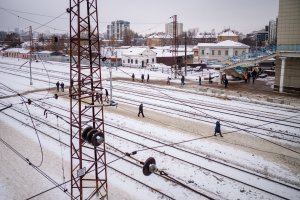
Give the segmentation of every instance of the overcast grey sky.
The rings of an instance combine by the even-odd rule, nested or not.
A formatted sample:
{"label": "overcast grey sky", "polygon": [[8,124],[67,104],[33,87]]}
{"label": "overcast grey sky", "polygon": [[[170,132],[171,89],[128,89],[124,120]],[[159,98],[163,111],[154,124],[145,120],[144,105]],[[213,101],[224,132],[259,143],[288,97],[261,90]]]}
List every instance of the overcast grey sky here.
{"label": "overcast grey sky", "polygon": [[[98,0],[98,5],[100,32],[106,32],[106,27],[111,21],[118,20],[125,20],[130,22],[131,29],[136,32],[143,34],[158,31],[164,31],[165,23],[172,22],[171,16],[177,14],[178,21],[182,23],[184,31],[193,28],[199,28],[199,32],[215,30],[219,32],[224,28],[229,27],[245,34],[255,30],[259,30],[268,24],[269,20],[277,18],[279,0],[153,0],[149,1],[141,0]],[[69,5],[69,0],[0,0],[0,7],[23,12],[7,11],[0,9],[0,30],[13,30],[17,27],[24,29],[30,25],[35,29],[40,26],[27,20],[31,20],[43,24],[58,16],[64,12]],[[52,33],[59,33],[65,30],[68,32],[68,25],[69,21],[67,13],[58,18],[48,25],[54,28],[44,27],[38,30],[43,31],[48,30]],[[53,16],[49,17],[27,14],[34,13],[44,15]]]}

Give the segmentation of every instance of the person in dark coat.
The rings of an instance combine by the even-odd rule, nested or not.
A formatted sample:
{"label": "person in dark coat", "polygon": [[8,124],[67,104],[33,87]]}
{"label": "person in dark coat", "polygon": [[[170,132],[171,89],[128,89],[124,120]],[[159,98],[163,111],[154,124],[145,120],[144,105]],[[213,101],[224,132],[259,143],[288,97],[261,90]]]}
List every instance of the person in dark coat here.
{"label": "person in dark coat", "polygon": [[141,113],[144,118],[143,108],[143,104],[141,103],[139,107],[139,111],[138,116],[139,118]]}
{"label": "person in dark coat", "polygon": [[167,79],[167,85],[170,85],[170,82],[171,78],[169,76]]}
{"label": "person in dark coat", "polygon": [[216,123],[214,136],[216,136],[216,133],[220,133],[220,136],[223,137],[221,133],[221,126],[219,121],[216,122]]}
{"label": "person in dark coat", "polygon": [[144,74],[142,74],[141,76],[141,80],[143,83],[144,79]]}
{"label": "person in dark coat", "polygon": [[59,87],[60,85],[59,81],[56,83],[57,91],[59,91]]}
{"label": "person in dark coat", "polygon": [[209,81],[210,85],[212,82],[211,72],[210,74],[209,72]]}
{"label": "person in dark coat", "polygon": [[225,88],[227,88],[228,82],[228,80],[225,76],[224,82]]}
{"label": "person in dark coat", "polygon": [[185,83],[184,84],[185,78],[182,74],[181,81],[181,85],[184,85]]}
{"label": "person in dark coat", "polygon": [[201,76],[199,76],[199,85],[201,85]]}
{"label": "person in dark coat", "polygon": [[109,100],[108,95],[108,91],[109,90],[105,89],[105,101],[108,102]]}
{"label": "person in dark coat", "polygon": [[247,82],[250,82],[251,73],[248,71],[247,76]]}
{"label": "person in dark coat", "polygon": [[257,76],[257,72],[254,70],[253,69],[252,75],[253,85],[255,81],[255,80]]}
{"label": "person in dark coat", "polygon": [[61,91],[64,92],[64,83],[62,81],[60,85],[61,87]]}
{"label": "person in dark coat", "polygon": [[149,74],[147,74],[147,82],[149,82],[149,78],[150,78]]}
{"label": "person in dark coat", "polygon": [[133,72],[132,77],[132,81],[135,81],[135,74]]}
{"label": "person in dark coat", "polygon": [[96,97],[95,101],[99,101],[97,102],[100,103],[100,96],[98,92],[96,92]]}

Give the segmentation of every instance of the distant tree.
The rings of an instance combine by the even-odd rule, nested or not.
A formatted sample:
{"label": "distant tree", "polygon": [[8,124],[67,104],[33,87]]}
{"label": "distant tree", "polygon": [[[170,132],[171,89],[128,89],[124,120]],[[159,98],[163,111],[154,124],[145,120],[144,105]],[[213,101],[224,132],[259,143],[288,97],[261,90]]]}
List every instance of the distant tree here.
{"label": "distant tree", "polygon": [[199,31],[199,28],[192,28],[188,30],[189,36],[190,34],[192,38],[194,38],[198,35]]}
{"label": "distant tree", "polygon": [[132,45],[132,41],[134,37],[135,33],[131,30],[129,29],[125,29],[123,33],[123,45],[127,46],[131,46]]}
{"label": "distant tree", "polygon": [[4,31],[0,31],[0,44],[4,44],[4,40],[5,40],[7,33]]}
{"label": "distant tree", "polygon": [[245,37],[247,38],[242,39],[240,42],[247,45],[251,47],[254,47],[256,45],[256,41],[249,37]]}
{"label": "distant tree", "polygon": [[16,47],[20,45],[21,43],[20,44],[20,39],[19,34],[12,32],[10,33],[9,33],[5,36],[4,43],[5,44],[9,46],[10,47]]}

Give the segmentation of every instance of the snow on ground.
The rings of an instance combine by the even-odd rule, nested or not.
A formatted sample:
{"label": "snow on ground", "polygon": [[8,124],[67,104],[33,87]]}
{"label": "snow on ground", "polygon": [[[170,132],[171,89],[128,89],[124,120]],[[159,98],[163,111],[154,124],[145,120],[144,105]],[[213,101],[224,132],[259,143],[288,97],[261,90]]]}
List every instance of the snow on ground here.
{"label": "snow on ground", "polygon": [[[233,105],[241,108],[252,109],[253,104],[237,100],[231,101],[203,95],[196,94],[183,89],[154,86],[150,88],[138,83],[134,86],[128,84],[124,81],[117,81],[114,83],[116,99],[129,98],[129,102],[137,102],[132,105],[122,102],[117,109],[109,108],[105,110],[105,122],[127,130],[132,130],[146,136],[168,143],[179,142],[213,134],[213,121],[202,123],[200,118],[196,120],[177,116],[183,111],[196,112],[222,119],[230,119],[232,123],[237,122],[259,126],[265,123],[259,123],[255,120],[245,120],[240,117],[224,116],[216,111],[210,111],[204,108],[196,110],[187,105],[173,103],[177,101],[202,101],[229,107]],[[225,135],[223,139],[213,138],[184,143],[176,146],[204,156],[233,164],[237,166],[283,180],[300,187],[300,175],[297,165],[300,161],[300,154],[292,153],[275,145],[251,137],[244,133],[237,132],[232,134]],[[208,171],[210,169],[219,173],[242,179],[246,182],[255,185],[255,181],[249,176],[242,177],[226,167],[221,167],[208,160],[192,157],[188,157],[182,152],[163,146],[160,151],[173,154],[185,160],[200,165],[202,169],[196,168],[149,150],[139,152],[135,157],[140,160],[144,160],[151,156],[156,158],[158,166],[185,183],[192,181],[190,185],[218,199],[275,199],[276,197],[256,189],[214,174]],[[1,154],[1,163],[0,196],[6,199],[24,199],[36,194],[53,186],[49,181],[35,171],[0,142]],[[0,137],[28,158],[34,163],[40,163],[41,156],[36,135],[32,129],[12,119],[7,115],[12,115],[27,124],[31,125],[30,119],[10,109],[0,112],[0,122],[1,128]],[[44,162],[41,168],[53,179],[59,183],[63,182],[62,167],[64,165],[65,179],[69,180],[69,164],[70,160],[68,147],[64,146],[45,136],[39,134],[44,152]],[[161,195],[146,188],[111,169],[108,169],[109,199],[162,199]],[[23,92],[49,88],[49,77],[36,74],[32,76],[41,80],[33,80],[33,86],[29,85],[28,69],[23,77],[0,71],[0,95],[3,96],[15,94],[1,84],[6,85],[18,92]],[[199,196],[191,192],[168,183],[155,176],[144,177],[141,171],[136,170],[124,161],[118,161],[110,165],[124,170],[131,176],[152,184],[157,188],[164,186],[176,199],[199,199]],[[69,65],[62,63],[36,62],[32,63],[33,73],[37,72],[46,74],[46,68],[50,77],[50,86],[55,87],[54,82],[63,81],[67,84]],[[169,75],[167,69],[155,71],[131,68],[120,68],[113,71],[113,77],[129,78],[133,72],[138,80],[141,74],[150,74],[150,80],[158,80],[165,81]],[[41,109],[32,105],[28,105],[31,115],[59,129],[69,132],[70,125],[50,114],[46,117]],[[107,143],[123,151],[130,152],[146,148],[140,145],[131,143],[112,135],[107,134]],[[58,99],[50,98],[45,101],[51,105],[40,103],[45,108],[69,117],[68,113],[53,106],[60,106],[69,109],[69,101],[62,97]],[[157,147],[157,143],[129,134],[126,134],[118,129],[106,126],[105,130],[150,147]],[[35,127],[68,144],[70,137],[41,123],[35,120]],[[279,187],[274,189],[274,185],[258,185],[264,182],[257,182],[257,187],[268,188],[276,193],[285,195],[291,199],[300,199],[300,192],[285,190]],[[25,104],[19,104],[23,100],[17,96],[0,100],[5,105],[11,104],[27,113]],[[41,199],[66,199],[68,196],[59,190],[55,189],[42,195]],[[167,101],[121,92],[116,88],[127,88],[132,91],[142,91],[156,97],[162,96]],[[158,112],[150,109],[150,104],[169,107],[179,109],[173,114],[167,114],[163,109]],[[0,58],[0,65],[6,67],[10,64],[20,65],[27,61],[7,58]],[[37,92],[26,94],[27,98],[35,99],[53,96],[53,92]],[[187,81],[196,81],[199,76],[208,77],[209,71],[199,72],[188,72]],[[137,118],[136,107],[140,101],[144,103],[146,119]],[[292,113],[282,110],[280,114],[287,117],[299,116],[299,110]],[[299,129],[284,127],[283,131],[299,135]],[[256,112],[271,112],[272,108],[256,106]],[[263,127],[279,130],[283,129],[280,125],[267,124]],[[103,66],[103,79],[108,79],[109,69]],[[108,162],[116,158],[109,153],[107,157]],[[172,79],[172,83],[179,83],[181,79]],[[234,128],[226,128],[225,132],[231,132]],[[210,70],[214,77],[218,72]],[[105,87],[109,84],[103,81]],[[26,69],[27,63],[22,69]]]}

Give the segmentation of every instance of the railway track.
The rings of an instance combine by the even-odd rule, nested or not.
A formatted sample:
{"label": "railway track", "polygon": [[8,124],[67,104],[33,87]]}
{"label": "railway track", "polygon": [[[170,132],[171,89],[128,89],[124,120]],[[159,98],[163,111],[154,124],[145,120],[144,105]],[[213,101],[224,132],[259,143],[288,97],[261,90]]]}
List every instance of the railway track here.
{"label": "railway track", "polygon": [[[153,191],[161,195],[162,195],[168,199],[175,199],[171,191],[166,192],[170,194],[163,193],[158,185],[155,187],[145,183],[140,180],[137,179],[132,177],[132,172],[131,175],[127,175],[131,173],[127,172],[123,172],[119,169],[110,165],[108,165],[109,168],[114,170],[126,177],[146,187],[151,191]],[[164,179],[173,183],[180,187],[181,187],[185,190],[189,190],[196,194],[197,198],[208,199],[214,199],[212,198],[206,198],[207,195],[202,193],[201,191],[198,191],[191,188],[187,185],[183,184],[181,185],[177,185],[179,183],[170,178],[165,176],[157,173],[153,175]],[[68,136],[69,136],[69,132],[60,128],[55,127],[55,125],[49,123],[37,118],[37,117],[32,115],[32,118],[36,121],[45,125],[51,128],[61,132]],[[140,171],[140,174],[142,174],[142,165],[137,164],[137,163],[125,158],[120,158],[124,161],[131,164],[132,166],[125,169],[130,169],[133,171]],[[38,128],[36,128],[37,131],[42,134],[56,141],[57,142],[61,143],[68,147],[69,147],[69,145],[50,135]],[[22,124],[31,128],[35,128],[33,126],[11,115],[7,114],[4,112],[3,114],[17,121]],[[105,151],[114,158],[116,157],[119,158],[125,154],[119,155],[110,150]],[[28,117],[30,116],[24,113],[24,112],[19,110],[15,108],[13,108],[13,110],[24,116]],[[1,105],[6,105],[4,104],[0,102]]]}
{"label": "railway track", "polygon": [[[191,157],[191,153],[192,155],[197,158],[192,158],[191,161],[199,160],[199,156],[200,158],[201,156],[194,154],[196,153],[189,152],[185,150],[178,148],[176,148],[172,147],[172,149],[168,152],[172,152],[175,149],[179,150],[181,152],[175,152],[174,154],[176,155],[176,153],[179,154],[181,153],[182,155],[182,151],[184,151],[189,154],[184,157]],[[190,164],[199,168],[203,168],[203,166],[197,165],[197,164],[186,161],[171,155],[166,154],[165,152],[157,151],[158,153],[170,156],[183,162],[186,162]],[[243,184],[254,187],[254,188],[259,189],[263,191],[265,191],[260,188],[256,188],[255,185],[250,185],[245,182],[240,182],[242,181],[234,180]],[[145,147],[144,145],[141,145],[143,144],[136,142],[141,140],[142,139],[137,139],[137,141],[130,141],[132,144],[132,142],[138,145]],[[157,143],[165,145],[165,144],[156,140],[156,141],[150,138],[144,136],[143,139],[144,137],[143,141],[146,137],[149,140],[155,141]],[[114,135],[114,137],[118,137],[123,139],[124,140],[120,135],[123,135],[121,132],[119,136],[118,136],[115,134],[109,133],[112,135]],[[247,171],[235,168],[238,170],[244,171],[244,173],[249,173]],[[134,134],[131,130],[130,134],[138,135],[135,132]],[[108,124],[107,123],[105,124],[112,127],[114,125]],[[227,176],[223,174],[219,174],[219,175],[224,176],[226,177]],[[221,163],[222,167],[224,167],[224,163]],[[277,184],[281,184],[283,183],[277,182],[275,181]],[[231,168],[233,167],[228,165],[227,167]],[[202,156],[202,158],[207,160],[206,158]],[[258,177],[260,176],[256,174],[255,176]],[[231,177],[227,177],[231,179],[233,178]],[[212,172],[212,171],[208,169],[205,170],[208,170]],[[272,180],[270,179],[269,181],[274,181]],[[140,137],[141,137],[140,133],[139,136]],[[217,173],[217,174],[219,173],[215,172],[213,173]],[[261,177],[259,178],[263,178],[265,177]],[[203,162],[199,162],[202,163],[203,165]],[[293,188],[296,189],[297,191],[297,188]],[[146,148],[150,148],[148,147],[146,147]],[[122,130],[125,131],[127,130]],[[119,129],[118,127],[117,129]],[[212,161],[211,159],[210,161]],[[128,134],[128,131],[127,132]]]}

